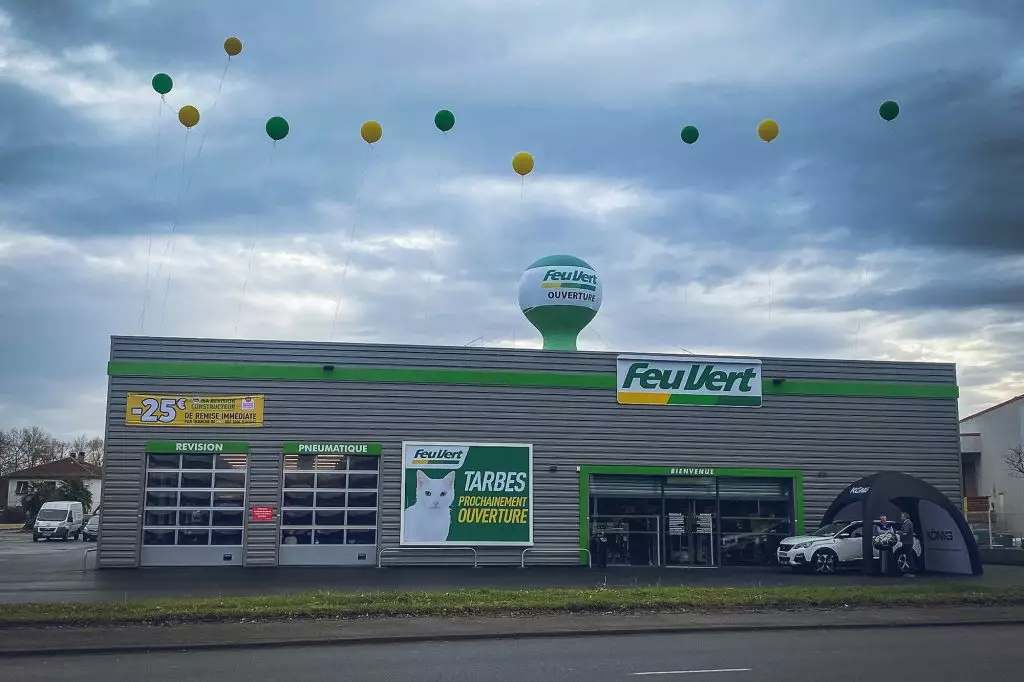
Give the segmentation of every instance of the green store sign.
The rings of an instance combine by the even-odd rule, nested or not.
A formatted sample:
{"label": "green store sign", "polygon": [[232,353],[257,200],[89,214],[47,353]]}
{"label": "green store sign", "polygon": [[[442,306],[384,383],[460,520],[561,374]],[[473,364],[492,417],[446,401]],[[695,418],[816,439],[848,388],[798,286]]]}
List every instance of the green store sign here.
{"label": "green store sign", "polygon": [[147,453],[181,453],[212,454],[246,454],[250,452],[250,447],[249,443],[237,441],[147,441],[145,448]]}
{"label": "green store sign", "polygon": [[285,455],[309,455],[324,454],[347,455],[361,455],[380,456],[382,452],[382,443],[352,442],[293,442],[284,443],[282,449]]}

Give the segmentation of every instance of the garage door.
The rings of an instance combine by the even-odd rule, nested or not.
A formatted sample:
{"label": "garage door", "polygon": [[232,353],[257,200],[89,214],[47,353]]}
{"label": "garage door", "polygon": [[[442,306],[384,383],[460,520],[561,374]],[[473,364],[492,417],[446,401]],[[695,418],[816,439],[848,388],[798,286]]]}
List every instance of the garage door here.
{"label": "garage door", "polygon": [[214,452],[147,452],[141,559],[142,566],[190,566],[241,565],[243,557],[246,490],[248,463],[248,446],[244,444],[211,444],[171,443],[182,448],[213,448]]}
{"label": "garage door", "polygon": [[280,560],[281,565],[372,565],[376,558],[378,519],[379,456],[371,455],[351,455],[332,453],[313,454],[284,454]]}

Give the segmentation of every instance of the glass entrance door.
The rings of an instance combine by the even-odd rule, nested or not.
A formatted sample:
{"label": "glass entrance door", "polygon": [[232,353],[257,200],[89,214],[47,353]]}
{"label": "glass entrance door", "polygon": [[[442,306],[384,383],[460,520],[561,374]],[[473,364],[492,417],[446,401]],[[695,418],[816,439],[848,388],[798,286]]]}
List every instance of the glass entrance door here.
{"label": "glass entrance door", "polygon": [[682,567],[709,567],[718,565],[714,540],[717,528],[716,499],[717,492],[715,478],[668,478],[664,488],[663,529],[664,565]]}

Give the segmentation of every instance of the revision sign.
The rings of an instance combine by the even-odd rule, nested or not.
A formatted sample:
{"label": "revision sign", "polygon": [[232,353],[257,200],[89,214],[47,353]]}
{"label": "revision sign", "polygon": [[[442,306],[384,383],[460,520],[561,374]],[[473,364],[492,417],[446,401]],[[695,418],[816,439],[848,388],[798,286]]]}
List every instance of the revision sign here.
{"label": "revision sign", "polygon": [[749,359],[655,356],[618,356],[617,361],[617,403],[624,404],[692,405],[717,406],[740,406],[759,407],[762,403],[761,361]]}
{"label": "revision sign", "polygon": [[405,442],[403,446],[403,500],[401,516],[400,540],[402,545],[415,546],[531,545],[533,535],[532,504],[532,446],[528,444],[424,443]]}

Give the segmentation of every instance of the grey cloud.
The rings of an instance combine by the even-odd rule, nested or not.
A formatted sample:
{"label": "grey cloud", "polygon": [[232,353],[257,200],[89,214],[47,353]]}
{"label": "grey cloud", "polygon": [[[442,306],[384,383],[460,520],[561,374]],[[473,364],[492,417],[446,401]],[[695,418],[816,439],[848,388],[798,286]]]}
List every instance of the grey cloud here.
{"label": "grey cloud", "polygon": [[[988,3],[970,10],[1003,21],[930,45],[916,56],[897,44],[859,67],[873,75],[811,88],[688,86],[651,101],[515,103],[477,93],[475,83],[417,83],[418,65],[447,34],[436,27],[413,46],[397,45],[362,13],[329,1],[286,10],[278,3],[226,4],[191,1],[106,12],[99,3],[15,1],[4,5],[21,37],[55,52],[99,42],[110,44],[127,67],[145,72],[219,71],[220,41],[233,32],[248,45],[235,73],[256,85],[213,116],[208,141],[185,203],[178,234],[237,237],[243,248],[257,219],[263,234],[308,234],[339,268],[348,254],[349,214],[326,220],[314,202],[354,203],[365,148],[354,134],[361,120],[383,119],[386,137],[362,196],[358,226],[360,238],[430,224],[453,243],[436,250],[434,268],[450,279],[433,283],[425,333],[421,281],[429,254],[411,250],[353,254],[353,264],[364,272],[396,267],[413,281],[412,288],[368,294],[350,282],[348,295],[359,296],[365,314],[345,323],[344,339],[461,343],[483,338],[538,338],[515,310],[515,283],[524,264],[545,253],[571,251],[601,267],[631,259],[625,234],[634,232],[660,243],[728,254],[728,262],[703,257],[690,264],[655,257],[648,273],[622,273],[635,289],[610,290],[592,333],[617,348],[714,350],[777,355],[849,355],[854,342],[841,315],[795,326],[785,310],[906,312],[914,334],[937,337],[972,335],[971,310],[997,307],[1007,326],[1024,299],[1021,282],[993,268],[992,252],[1024,252],[1016,219],[1024,208],[1014,182],[1020,174],[1019,93],[1005,73],[1024,19],[1021,3]],[[0,124],[0,197],[5,217],[40,233],[82,236],[165,234],[173,215],[181,136],[165,131],[160,190],[153,199],[152,134],[128,141],[111,139],[99,125],[42,97],[4,83],[0,95],[16,114]],[[53,397],[54,385],[39,377],[42,357],[50,380],[101,385],[109,331],[135,331],[138,274],[86,282],[63,261],[41,260],[30,271],[4,260],[0,266],[0,311],[20,332],[0,342],[3,386],[37,407]],[[524,147],[538,155],[537,177],[562,174],[627,178],[678,197],[665,215],[625,214],[599,229],[580,217],[531,213],[524,221],[515,204],[470,209],[471,202],[425,201],[422,206],[385,206],[373,196],[381,187],[403,188],[402,163],[412,156],[442,159],[462,173],[509,173],[509,155]],[[825,243],[815,262],[850,268],[856,255],[901,246],[924,250],[925,276],[906,286],[895,271],[872,289],[831,300],[815,290],[777,300],[772,321],[757,303],[736,319],[703,309],[700,300],[660,300],[659,293],[691,281],[713,291],[768,263],[765,258],[839,229],[850,235]],[[228,332],[240,281],[197,300],[172,299],[165,329]],[[262,120],[278,112],[294,126],[269,167]],[[460,127],[440,148],[429,118],[441,106],[455,109]],[[782,123],[781,139],[767,146],[754,137],[754,126],[767,115]],[[1000,351],[1022,346],[1020,331],[986,330]],[[892,126],[877,119],[879,101],[899,99],[904,112]],[[962,367],[965,385],[982,387],[1000,379],[991,372]],[[701,128],[701,142],[688,148],[678,140],[680,126],[692,122]],[[325,333],[330,320],[317,319],[288,332],[312,338]],[[472,59],[479,45],[448,45],[440,58]],[[899,11],[879,4],[857,10],[881,23]],[[248,329],[257,337],[276,329],[252,311]],[[273,264],[258,266],[249,292],[262,291]],[[805,31],[806,6],[797,2],[790,26]],[[968,255],[961,277],[941,254]],[[431,189],[436,181],[429,167],[420,181]],[[950,56],[943,71],[935,70],[936,55]],[[1005,367],[1023,369],[1008,350]]]}
{"label": "grey cloud", "polygon": [[877,286],[862,286],[844,295],[827,297],[815,292],[787,296],[779,302],[790,308],[841,311],[864,310],[907,313],[925,310],[952,311],[988,308],[1017,312],[1024,310],[1024,277],[984,271],[970,272],[970,263],[965,261],[962,272],[953,271],[911,286],[903,286],[894,290]]}

